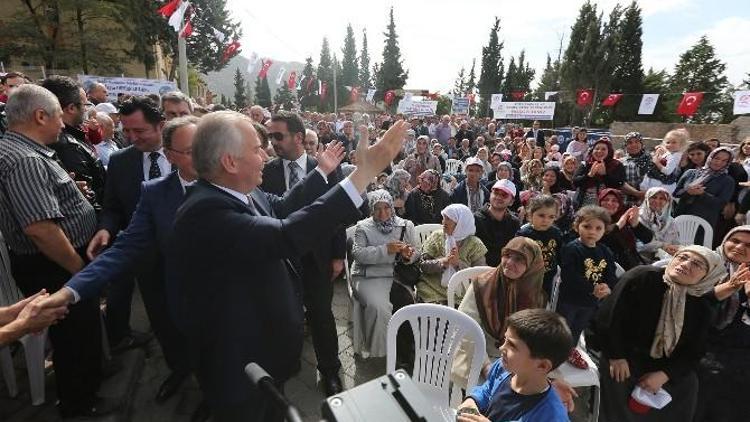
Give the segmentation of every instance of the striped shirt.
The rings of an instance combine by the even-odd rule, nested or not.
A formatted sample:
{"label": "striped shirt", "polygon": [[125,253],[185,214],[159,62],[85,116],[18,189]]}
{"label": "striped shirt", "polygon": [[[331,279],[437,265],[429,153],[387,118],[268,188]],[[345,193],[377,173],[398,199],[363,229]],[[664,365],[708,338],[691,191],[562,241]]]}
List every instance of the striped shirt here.
{"label": "striped shirt", "polygon": [[31,239],[24,234],[23,229],[33,223],[45,220],[52,220],[56,222],[75,248],[85,247],[96,229],[96,216],[93,208],[64,169],[59,165],[53,150],[30,139],[16,132],[8,131],[0,141],[0,230],[3,234],[10,250],[18,254],[34,254],[40,252]]}

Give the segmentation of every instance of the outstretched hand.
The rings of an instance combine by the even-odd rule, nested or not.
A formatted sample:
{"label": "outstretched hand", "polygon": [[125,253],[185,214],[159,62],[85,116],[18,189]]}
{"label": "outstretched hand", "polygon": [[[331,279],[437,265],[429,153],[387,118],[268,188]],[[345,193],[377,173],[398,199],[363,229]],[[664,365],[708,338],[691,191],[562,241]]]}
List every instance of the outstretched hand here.
{"label": "outstretched hand", "polygon": [[28,297],[9,306],[4,308],[0,308],[0,326],[4,325],[16,319],[21,312],[30,302],[34,300],[38,297],[46,294],[46,290],[42,289],[41,291],[32,296]]}
{"label": "outstretched hand", "polygon": [[346,150],[340,141],[332,141],[327,144],[324,150],[317,155],[318,167],[327,175],[334,171],[344,158]]}
{"label": "outstretched hand", "polygon": [[402,120],[398,120],[386,132],[382,138],[373,145],[369,147],[368,142],[359,142],[356,149],[357,167],[349,177],[352,182],[360,193],[364,192],[370,181],[374,178],[391,163],[394,157],[401,151],[406,132],[410,125]]}

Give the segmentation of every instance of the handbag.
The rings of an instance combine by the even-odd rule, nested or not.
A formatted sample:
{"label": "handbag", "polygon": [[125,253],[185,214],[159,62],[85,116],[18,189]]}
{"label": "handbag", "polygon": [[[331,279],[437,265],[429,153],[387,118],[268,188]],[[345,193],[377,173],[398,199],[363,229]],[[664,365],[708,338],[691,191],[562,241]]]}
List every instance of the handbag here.
{"label": "handbag", "polygon": [[[399,253],[394,264],[394,278],[402,284],[412,287],[416,285],[420,278],[422,273],[420,265],[421,263],[421,258],[413,263],[404,262],[402,257]],[[403,226],[400,238],[400,241],[403,241],[405,234],[406,226]]]}

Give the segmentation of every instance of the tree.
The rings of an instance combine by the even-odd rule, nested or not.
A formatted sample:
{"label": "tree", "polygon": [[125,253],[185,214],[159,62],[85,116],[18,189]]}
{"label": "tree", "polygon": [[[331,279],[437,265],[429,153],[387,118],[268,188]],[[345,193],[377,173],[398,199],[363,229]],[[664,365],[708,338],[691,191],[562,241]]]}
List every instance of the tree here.
{"label": "tree", "polygon": [[[594,66],[597,55],[598,47],[600,22],[595,5],[593,5],[587,0],[580,8],[578,17],[572,27],[568,45],[564,54],[560,69],[561,77],[561,87],[565,94],[562,98],[567,101],[574,102],[577,89],[593,87],[593,76],[595,72]],[[570,117],[570,124],[575,120],[581,121],[582,114],[574,108],[573,113]]]}
{"label": "tree", "polygon": [[362,49],[360,55],[359,78],[359,83],[363,90],[368,89],[371,85],[370,60],[368,49],[368,46],[366,29],[364,29],[363,34]]}
{"label": "tree", "polygon": [[318,104],[319,100],[317,93],[318,85],[315,76],[312,57],[308,57],[302,72],[302,77],[300,90],[298,94],[300,104],[303,109]]}
{"label": "tree", "polygon": [[[669,81],[670,77],[666,71],[662,70],[657,72],[653,68],[649,68],[648,72],[644,75],[643,82],[643,93],[659,94],[658,100],[652,115],[637,115],[637,120],[648,121],[668,121],[665,95],[669,90]],[[641,97],[638,97],[639,106]]]}
{"label": "tree", "polygon": [[[677,93],[686,92],[704,92],[704,97],[698,112],[694,117],[694,121],[702,123],[714,123],[723,119],[722,104],[725,100],[721,95],[728,86],[728,81],[724,73],[727,66],[717,58],[713,47],[708,38],[704,35],[690,48],[681,55],[670,81],[670,90]],[[667,104],[670,110],[676,110],[676,104],[682,99],[677,96]]]}
{"label": "tree", "polygon": [[[641,10],[635,1],[625,10],[619,29],[619,43],[617,47],[618,62],[615,67],[612,74],[611,91],[629,94],[644,94],[643,87],[644,75],[642,63],[642,25]],[[613,110],[613,119],[621,121],[631,121],[636,119],[641,96],[637,95],[624,95]]]}
{"label": "tree", "polygon": [[474,91],[476,87],[476,77],[475,68],[476,60],[472,58],[472,64],[466,84],[466,91],[469,93],[474,93]]}
{"label": "tree", "polygon": [[325,98],[320,98],[318,111],[328,111],[332,110],[333,80],[333,66],[331,58],[330,50],[327,38],[324,37],[322,43],[317,73],[318,80],[322,83],[327,84],[328,90]]}
{"label": "tree", "polygon": [[263,78],[257,77],[255,87],[255,98],[254,103],[261,106],[266,108],[270,107],[272,103],[270,90],[267,78]]}
{"label": "tree", "polygon": [[534,92],[534,98],[538,100],[545,100],[545,92],[556,91],[560,91],[559,72],[559,60],[557,60],[553,63],[549,54],[547,54],[546,64],[536,90]]}
{"label": "tree", "polygon": [[504,82],[502,91],[505,98],[510,97],[512,92],[519,91],[529,93],[531,81],[533,80],[536,71],[525,60],[525,51],[522,50],[518,58],[518,62],[517,66],[515,60],[512,56]]}
{"label": "tree", "polygon": [[501,88],[504,72],[504,67],[502,53],[503,43],[499,42],[500,19],[495,16],[495,22],[491,29],[488,44],[482,48],[482,55],[480,75],[478,85],[480,97],[479,110],[479,116],[488,116],[491,94],[498,92]]}
{"label": "tree", "polygon": [[340,79],[342,84],[348,86],[356,86],[359,82],[359,72],[356,49],[356,44],[353,31],[350,23],[347,27],[346,36],[344,41],[344,45],[342,49],[341,74],[337,75],[337,79]]}
{"label": "tree", "polygon": [[248,104],[248,98],[246,90],[246,82],[238,66],[235,71],[234,80],[234,90],[235,88],[234,98],[235,108],[240,109],[246,107]]}
{"label": "tree", "polygon": [[[408,72],[403,67],[393,15],[393,7],[390,8],[390,20],[385,33],[385,44],[382,55],[382,61],[379,66],[375,75],[376,81],[377,95],[379,99],[383,99],[385,92],[389,90],[399,90],[403,88],[408,78]],[[395,100],[393,104],[397,103]]]}
{"label": "tree", "polygon": [[515,58],[511,56],[507,71],[504,79],[501,91],[506,99],[507,98],[510,97],[510,93],[514,90],[514,88],[517,83],[517,68],[515,62]]}
{"label": "tree", "polygon": [[454,83],[454,88],[452,92],[453,96],[462,97],[466,94],[466,87],[467,85],[465,77],[465,70],[463,66],[459,72],[457,77]]}
{"label": "tree", "polygon": [[276,92],[274,99],[274,103],[281,106],[281,108],[289,111],[293,109],[295,99],[294,95],[286,83],[281,83]]}

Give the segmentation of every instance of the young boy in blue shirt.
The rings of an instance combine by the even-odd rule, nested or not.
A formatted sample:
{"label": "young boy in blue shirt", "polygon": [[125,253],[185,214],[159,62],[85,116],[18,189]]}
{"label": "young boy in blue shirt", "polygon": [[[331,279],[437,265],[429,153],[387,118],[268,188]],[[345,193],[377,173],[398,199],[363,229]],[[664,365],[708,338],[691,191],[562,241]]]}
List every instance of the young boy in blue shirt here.
{"label": "young boy in blue shirt", "polygon": [[491,367],[486,381],[483,385],[474,387],[470,392],[469,397],[459,407],[457,421],[462,422],[488,422],[523,421],[568,422],[568,414],[560,398],[548,380],[548,374],[566,360],[573,345],[571,333],[563,319],[554,312],[543,309],[528,309],[514,313],[506,319],[505,341],[500,348],[501,356]]}

